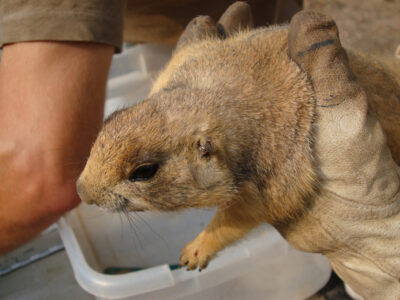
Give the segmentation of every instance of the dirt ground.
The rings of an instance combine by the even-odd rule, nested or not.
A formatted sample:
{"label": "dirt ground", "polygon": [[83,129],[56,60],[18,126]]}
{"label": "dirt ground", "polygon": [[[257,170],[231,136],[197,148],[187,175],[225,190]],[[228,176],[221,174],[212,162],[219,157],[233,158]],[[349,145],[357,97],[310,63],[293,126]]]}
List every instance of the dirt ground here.
{"label": "dirt ground", "polygon": [[342,43],[347,48],[359,50],[365,53],[376,55],[385,59],[394,59],[396,51],[400,61],[400,48],[398,48],[400,44],[400,0],[308,0],[304,0],[303,4],[303,8],[316,10],[329,15],[333,17],[338,26]]}

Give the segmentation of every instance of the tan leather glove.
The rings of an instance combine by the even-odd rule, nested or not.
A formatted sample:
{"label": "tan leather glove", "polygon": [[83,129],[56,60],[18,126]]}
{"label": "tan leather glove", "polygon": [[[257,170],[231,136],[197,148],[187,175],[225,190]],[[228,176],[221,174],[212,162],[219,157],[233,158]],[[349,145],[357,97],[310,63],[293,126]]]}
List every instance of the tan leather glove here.
{"label": "tan leather glove", "polygon": [[309,211],[301,220],[281,231],[291,244],[305,251],[322,253],[326,255],[336,273],[360,295],[367,299],[400,299],[400,201],[399,168],[391,157],[382,128],[378,121],[368,113],[367,96],[348,66],[348,60],[339,40],[337,27],[333,20],[323,15],[310,11],[303,11],[294,16],[289,26],[289,55],[309,77],[315,90],[317,101],[316,114],[315,150],[320,181],[320,191]]}
{"label": "tan leather glove", "polygon": [[[367,96],[350,69],[347,56],[339,41],[337,26],[333,20],[323,15],[308,11],[303,11],[295,15],[290,24],[288,32],[288,54],[308,76],[313,85],[317,99],[314,141],[316,164],[320,181],[319,192],[306,214],[297,222],[286,227],[278,228],[293,246],[305,251],[323,253],[328,257],[334,269],[355,291],[366,299],[400,299],[400,217],[399,168],[391,157],[381,125],[374,117],[368,114]],[[208,35],[230,33],[245,25],[252,27],[247,6],[237,3],[231,6],[218,23],[224,26],[217,28],[210,17],[199,17],[190,22],[177,47]]]}

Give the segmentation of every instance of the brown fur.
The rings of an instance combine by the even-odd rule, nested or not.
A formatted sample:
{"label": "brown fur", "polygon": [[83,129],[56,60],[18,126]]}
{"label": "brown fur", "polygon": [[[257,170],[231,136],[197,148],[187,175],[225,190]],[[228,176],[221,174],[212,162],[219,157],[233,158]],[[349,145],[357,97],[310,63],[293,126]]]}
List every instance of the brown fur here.
{"label": "brown fur", "polygon": [[[287,30],[277,27],[252,32],[252,36],[245,32],[227,41],[209,39],[184,48],[177,52],[169,65],[155,83],[149,98],[138,106],[117,113],[107,121],[94,146],[88,164],[89,170],[95,157],[99,156],[94,163],[97,175],[109,173],[110,163],[118,167],[105,185],[109,187],[127,175],[117,169],[133,169],[142,163],[153,160],[163,161],[159,176],[150,183],[140,183],[141,194],[126,195],[128,199],[140,197],[145,202],[160,201],[158,209],[176,210],[182,208],[225,204],[247,189],[268,209],[261,211],[263,221],[273,223],[285,221],[300,214],[304,204],[298,201],[298,194],[307,195],[313,191],[315,182],[311,152],[311,137],[314,102],[312,89],[305,76],[294,63],[290,61],[285,52],[287,45]],[[207,160],[199,158],[196,142],[210,137],[215,145],[215,151]],[[99,151],[103,143],[107,148]],[[227,66],[226,61],[236,62]],[[258,72],[261,68],[270,72]],[[268,42],[273,37],[274,43]],[[255,58],[249,62],[248,57]]]}
{"label": "brown fur", "polygon": [[[225,40],[210,37],[184,46],[174,53],[172,60],[156,81],[148,98],[139,105],[117,112],[107,120],[94,145],[86,167],[78,183],[78,190],[83,200],[114,209],[174,211],[190,207],[218,206],[219,210],[213,220],[199,236],[183,250],[182,263],[193,269],[199,265],[202,269],[214,254],[225,246],[241,237],[261,222],[279,225],[292,222],[302,214],[318,184],[314,168],[312,143],[315,102],[313,90],[306,76],[287,55],[287,27],[271,27],[250,31],[243,31]],[[400,106],[399,88],[392,77],[383,71],[376,72],[380,67],[354,55],[350,55],[350,65],[367,92],[371,112],[381,121],[388,136],[389,145],[395,159],[399,163],[400,124],[398,120]],[[160,166],[155,176],[148,181],[132,182],[128,180],[129,174],[140,165],[158,162]],[[209,155],[203,156],[201,151],[207,142],[212,145]],[[388,101],[383,104],[380,100],[382,96]]]}

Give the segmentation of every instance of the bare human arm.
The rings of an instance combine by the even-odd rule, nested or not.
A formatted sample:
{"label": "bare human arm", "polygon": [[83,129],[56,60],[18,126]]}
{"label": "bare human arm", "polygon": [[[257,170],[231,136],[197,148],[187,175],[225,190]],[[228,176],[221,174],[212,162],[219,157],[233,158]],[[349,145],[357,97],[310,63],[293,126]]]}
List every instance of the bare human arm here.
{"label": "bare human arm", "polygon": [[0,65],[0,255],[8,252],[31,239],[66,212],[80,203],[75,187],[75,182],[83,167],[93,141],[102,122],[106,82],[114,47],[95,43],[37,42],[28,42],[6,45],[3,50]]}

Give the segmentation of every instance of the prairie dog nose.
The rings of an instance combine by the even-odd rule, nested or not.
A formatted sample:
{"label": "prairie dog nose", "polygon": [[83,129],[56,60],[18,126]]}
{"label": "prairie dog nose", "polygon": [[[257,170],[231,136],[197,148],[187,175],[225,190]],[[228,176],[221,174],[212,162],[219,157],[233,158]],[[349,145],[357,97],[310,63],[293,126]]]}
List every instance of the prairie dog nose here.
{"label": "prairie dog nose", "polygon": [[77,182],[76,187],[77,192],[81,200],[89,204],[94,204],[95,201],[94,200],[90,195],[88,192],[88,189],[84,179],[80,176]]}

